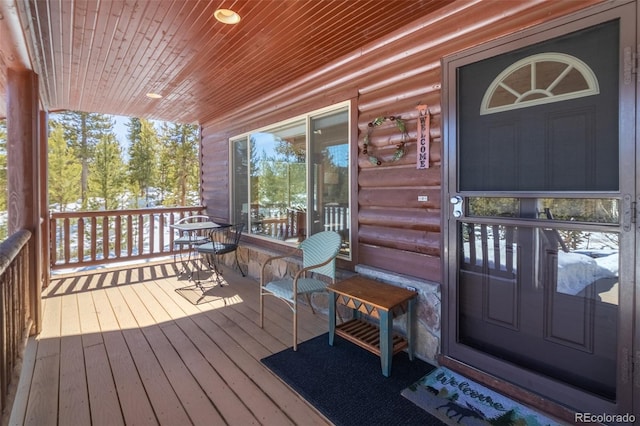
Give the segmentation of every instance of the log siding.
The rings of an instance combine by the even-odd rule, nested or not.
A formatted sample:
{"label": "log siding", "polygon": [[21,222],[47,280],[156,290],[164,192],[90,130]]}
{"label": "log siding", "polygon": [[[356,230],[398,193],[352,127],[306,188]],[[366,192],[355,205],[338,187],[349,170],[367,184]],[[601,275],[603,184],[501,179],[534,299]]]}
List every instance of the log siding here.
{"label": "log siding", "polygon": [[[260,99],[248,99],[245,107],[204,124],[202,130],[202,162],[203,202],[211,215],[222,220],[229,220],[229,137],[348,99],[355,99],[357,118],[358,139],[352,141],[356,167],[352,184],[357,190],[357,199],[352,204],[353,215],[357,220],[353,263],[380,268],[438,283],[442,281],[441,255],[441,166],[442,144],[441,95],[442,81],[440,63],[442,57],[572,12],[596,1],[578,2],[498,1],[484,2],[456,2],[352,53],[335,62]],[[393,163],[384,161],[392,156],[401,134],[393,127],[381,126],[372,136],[370,146],[383,161],[381,166],[374,166],[361,151],[368,123],[377,116],[395,115],[406,121],[409,138],[404,157]],[[415,169],[418,104],[428,104],[430,115],[430,169],[422,170]],[[429,202],[418,202],[418,195],[427,195]]]}

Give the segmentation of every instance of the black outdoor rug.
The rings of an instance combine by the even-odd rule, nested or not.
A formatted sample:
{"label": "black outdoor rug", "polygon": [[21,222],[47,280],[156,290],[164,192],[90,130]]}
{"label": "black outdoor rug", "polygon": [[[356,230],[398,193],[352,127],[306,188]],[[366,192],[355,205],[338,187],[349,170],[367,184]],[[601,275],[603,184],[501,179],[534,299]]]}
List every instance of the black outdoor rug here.
{"label": "black outdoor rug", "polygon": [[406,353],[402,352],[393,356],[391,377],[383,377],[379,357],[337,336],[333,346],[329,346],[327,333],[305,342],[299,344],[297,353],[290,348],[262,359],[262,363],[272,371],[336,425],[352,426],[363,425],[440,425],[445,424],[400,395],[401,391],[416,382],[436,367],[417,359],[410,362]]}

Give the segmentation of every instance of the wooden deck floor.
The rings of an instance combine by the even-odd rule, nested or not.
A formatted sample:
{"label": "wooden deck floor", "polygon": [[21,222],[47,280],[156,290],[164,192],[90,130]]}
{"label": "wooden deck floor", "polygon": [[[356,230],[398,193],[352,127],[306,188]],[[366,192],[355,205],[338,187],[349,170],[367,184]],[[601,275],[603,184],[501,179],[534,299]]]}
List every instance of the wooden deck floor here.
{"label": "wooden deck floor", "polygon": [[[83,274],[55,276],[44,295],[43,332],[28,342],[21,375],[9,423],[13,425],[212,425],[289,424],[324,425],[330,423],[261,364],[260,359],[291,346],[291,313],[285,304],[272,298],[266,298],[266,322],[264,331],[258,325],[258,285],[255,280],[242,278],[236,271],[224,270],[229,286],[215,288],[211,302],[194,305],[174,290],[189,284],[177,278],[170,262],[88,272]],[[327,332],[327,318],[304,309],[300,319],[300,341]]]}

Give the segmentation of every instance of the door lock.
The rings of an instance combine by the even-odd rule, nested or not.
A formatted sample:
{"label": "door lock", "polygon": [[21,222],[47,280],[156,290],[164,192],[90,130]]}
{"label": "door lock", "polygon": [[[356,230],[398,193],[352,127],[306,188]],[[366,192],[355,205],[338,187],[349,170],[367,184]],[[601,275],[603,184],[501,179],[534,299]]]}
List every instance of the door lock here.
{"label": "door lock", "polygon": [[450,198],[450,202],[453,206],[453,209],[452,214],[455,218],[459,218],[462,217],[463,213],[463,198],[457,195]]}

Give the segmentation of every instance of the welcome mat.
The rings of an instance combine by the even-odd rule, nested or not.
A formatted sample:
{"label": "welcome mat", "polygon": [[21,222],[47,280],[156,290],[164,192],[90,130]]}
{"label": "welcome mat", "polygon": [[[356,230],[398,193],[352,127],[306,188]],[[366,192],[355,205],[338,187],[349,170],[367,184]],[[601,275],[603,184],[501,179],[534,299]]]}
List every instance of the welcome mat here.
{"label": "welcome mat", "polygon": [[444,367],[439,367],[402,391],[403,396],[421,408],[449,424],[507,426],[511,425],[532,426],[560,426],[561,424],[473,381]]}
{"label": "welcome mat", "polygon": [[290,348],[262,359],[262,363],[337,426],[349,426],[368,425],[378,426],[397,425],[440,426],[444,423],[401,396],[400,392],[436,367],[417,359],[410,361],[406,353],[402,352],[393,357],[390,377],[383,377],[379,357],[336,335],[333,347],[328,345],[328,334],[325,334],[299,344],[296,353]]}

